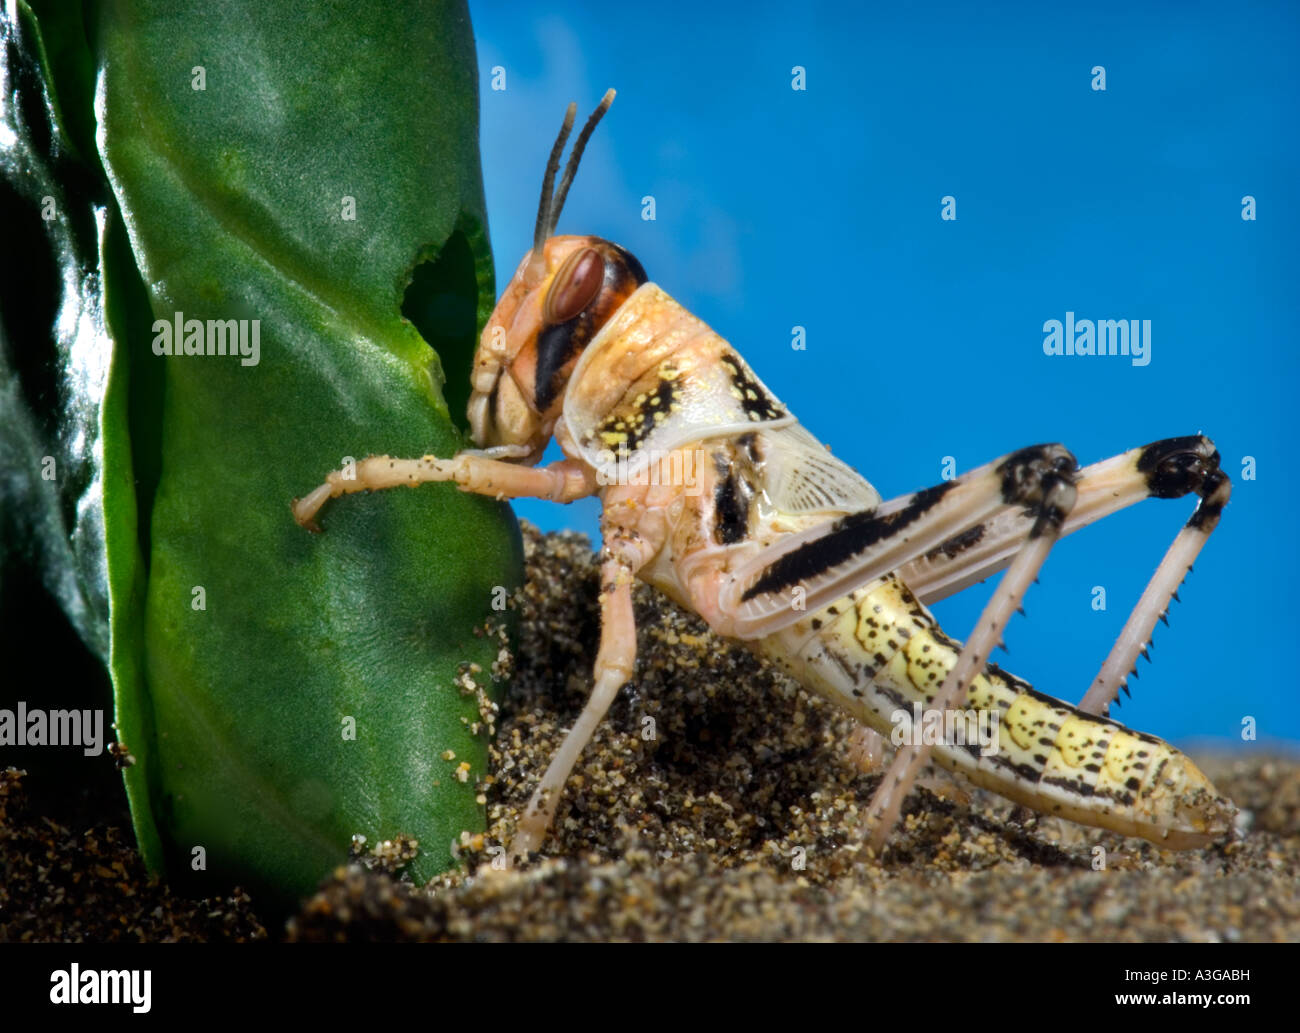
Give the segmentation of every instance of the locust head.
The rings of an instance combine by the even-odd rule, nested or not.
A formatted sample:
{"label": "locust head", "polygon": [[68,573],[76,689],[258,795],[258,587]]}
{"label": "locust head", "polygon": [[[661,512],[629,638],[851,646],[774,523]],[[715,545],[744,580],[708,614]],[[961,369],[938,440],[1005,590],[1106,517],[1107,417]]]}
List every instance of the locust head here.
{"label": "locust head", "polygon": [[594,236],[552,236],[586,141],[615,96],[610,89],[580,133],[558,187],[552,192],[561,152],[573,124],[576,106],[571,104],[547,165],[532,249],[524,257],[485,326],[474,361],[468,415],[474,442],[481,448],[513,445],[524,462],[539,461],[562,409],[565,387],[582,350],[647,276],[635,257],[618,245]]}

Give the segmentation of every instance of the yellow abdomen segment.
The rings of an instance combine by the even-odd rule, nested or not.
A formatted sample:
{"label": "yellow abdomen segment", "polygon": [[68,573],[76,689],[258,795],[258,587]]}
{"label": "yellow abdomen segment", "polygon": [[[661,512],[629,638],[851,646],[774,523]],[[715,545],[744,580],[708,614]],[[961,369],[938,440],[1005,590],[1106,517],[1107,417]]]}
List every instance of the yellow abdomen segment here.
{"label": "yellow abdomen segment", "polygon": [[861,588],[755,646],[804,685],[842,707],[887,738],[926,733],[914,724],[919,703],[923,726],[947,739],[934,747],[935,761],[984,787],[1041,812],[1143,838],[1168,848],[1184,849],[1203,845],[1229,832],[1235,810],[1185,755],[1157,738],[1130,730],[1111,720],[1087,714],[1034,690],[1029,684],[991,664],[973,681],[961,713],[925,716],[924,712],[957,659],[962,645],[948,637],[897,576],[891,576]]}

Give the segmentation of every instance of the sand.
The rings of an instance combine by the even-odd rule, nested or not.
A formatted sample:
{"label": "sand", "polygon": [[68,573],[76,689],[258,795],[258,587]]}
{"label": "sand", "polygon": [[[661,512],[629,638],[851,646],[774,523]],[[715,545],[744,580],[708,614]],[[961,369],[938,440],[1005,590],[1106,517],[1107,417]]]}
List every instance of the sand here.
{"label": "sand", "polygon": [[640,649],[635,683],[625,689],[580,762],[541,858],[520,872],[493,871],[489,852],[509,839],[535,778],[584,704],[598,636],[597,575],[589,542],[578,535],[543,535],[525,527],[528,579],[518,603],[521,626],[515,681],[501,712],[486,837],[468,837],[461,854],[474,875],[452,874],[428,889],[409,887],[355,865],[341,868],[289,927],[296,939],[849,940],[1213,941],[1297,939],[1300,935],[1300,767],[1293,758],[1198,757],[1218,786],[1244,808],[1241,838],[1204,850],[1181,853],[1029,812],[936,772],[913,798],[885,856],[877,862],[862,846],[861,817],[880,776],[861,774],[852,755],[853,722],[643,585],[635,593]]}
{"label": "sand", "polygon": [[640,648],[636,680],[621,693],[566,790],[555,829],[536,860],[517,871],[494,870],[493,850],[508,841],[535,779],[584,703],[598,637],[597,577],[589,542],[578,535],[546,535],[525,526],[528,582],[516,599],[521,628],[513,684],[501,705],[488,800],[489,833],[461,837],[465,869],[418,888],[400,877],[406,844],[344,860],[286,927],[263,925],[246,893],[192,902],[147,879],[127,831],[105,826],[75,832],[26,807],[18,775],[0,777],[0,940],[214,939],[369,940],[623,940],[1296,941],[1300,934],[1300,764],[1294,756],[1193,756],[1243,811],[1237,837],[1208,849],[1181,853],[1037,815],[937,773],[913,796],[887,853],[877,860],[862,847],[861,817],[879,776],[862,774],[852,752],[852,721],[642,585],[635,594]]}

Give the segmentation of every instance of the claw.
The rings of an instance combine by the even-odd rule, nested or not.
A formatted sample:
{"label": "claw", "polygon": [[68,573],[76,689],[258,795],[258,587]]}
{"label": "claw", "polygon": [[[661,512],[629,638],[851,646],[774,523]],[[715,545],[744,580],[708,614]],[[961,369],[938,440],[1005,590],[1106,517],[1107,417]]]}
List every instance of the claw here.
{"label": "claw", "polygon": [[313,517],[300,515],[299,509],[300,501],[298,498],[293,498],[291,505],[291,509],[294,515],[295,521],[302,527],[314,534],[322,534],[323,530]]}
{"label": "claw", "polygon": [[322,533],[322,530],[315,520],[316,515],[324,503],[331,495],[331,486],[327,483],[319,486],[315,489],[304,499],[300,500],[295,498],[292,503],[291,508],[295,519],[299,525],[314,533]]}

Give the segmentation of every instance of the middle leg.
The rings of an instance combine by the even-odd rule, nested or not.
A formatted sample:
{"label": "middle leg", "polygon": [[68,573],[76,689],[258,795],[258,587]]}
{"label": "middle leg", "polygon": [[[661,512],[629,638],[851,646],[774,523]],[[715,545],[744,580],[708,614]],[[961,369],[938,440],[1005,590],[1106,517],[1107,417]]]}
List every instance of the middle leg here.
{"label": "middle leg", "polygon": [[584,709],[561,743],[532,795],[510,845],[509,859],[523,860],[540,847],[553,820],[564,787],[581,754],[621,688],[632,675],[636,653],[636,628],[631,599],[636,572],[652,560],[660,545],[658,533],[643,527],[638,515],[645,511],[625,497],[627,489],[614,489],[607,494],[602,518],[601,607],[601,640],[594,667],[592,691]]}

